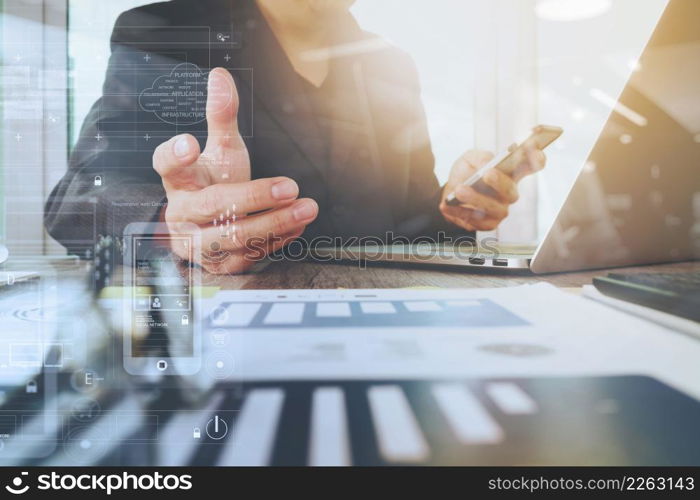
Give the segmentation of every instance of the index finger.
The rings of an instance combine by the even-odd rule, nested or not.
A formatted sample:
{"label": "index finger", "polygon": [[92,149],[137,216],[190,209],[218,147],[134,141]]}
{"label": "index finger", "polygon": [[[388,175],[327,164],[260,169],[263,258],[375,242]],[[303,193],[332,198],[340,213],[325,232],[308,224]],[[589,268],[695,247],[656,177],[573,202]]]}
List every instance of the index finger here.
{"label": "index finger", "polygon": [[496,168],[492,168],[483,175],[483,182],[493,189],[503,201],[510,204],[515,203],[519,197],[516,182],[508,175]]}
{"label": "index finger", "polygon": [[152,166],[161,177],[166,190],[175,189],[183,189],[192,190],[201,188],[201,172],[194,165],[200,154],[199,145],[196,139],[190,134],[181,134],[161,143],[155,150],[153,155]]}
{"label": "index finger", "polygon": [[544,168],[546,161],[546,155],[542,150],[535,148],[527,148],[525,151],[525,158],[512,174],[513,179],[518,182],[527,175],[530,175]]}

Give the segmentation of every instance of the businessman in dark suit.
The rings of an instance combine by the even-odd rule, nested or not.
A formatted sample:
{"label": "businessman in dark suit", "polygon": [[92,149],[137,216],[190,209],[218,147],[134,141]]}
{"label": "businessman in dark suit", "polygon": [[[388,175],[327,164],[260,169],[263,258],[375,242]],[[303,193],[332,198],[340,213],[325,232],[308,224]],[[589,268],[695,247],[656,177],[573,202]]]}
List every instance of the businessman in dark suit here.
{"label": "businessman in dark suit", "polygon": [[[137,221],[162,221],[177,235],[181,222],[194,223],[202,228],[203,253],[194,259],[212,273],[244,272],[256,260],[300,237],[332,236],[344,238],[370,236],[386,239],[387,234],[411,237],[494,229],[517,199],[517,180],[545,166],[542,152],[532,150],[513,178],[492,169],[484,179],[496,192],[489,197],[459,184],[492,156],[487,152],[469,151],[455,162],[447,186],[438,186],[415,67],[409,56],[359,28],[348,9],[353,0],[174,0],[129,10],[119,17],[111,37],[112,53],[101,97],[91,109],[70,159],[69,171],[52,192],[46,207],[47,231],[74,253],[79,250],[72,244],[94,231],[100,235],[120,237],[126,224]],[[166,120],[145,109],[139,97],[154,83],[152,67],[178,68],[184,63],[190,68],[210,68],[202,120]],[[213,220],[232,210],[237,214],[232,237],[223,239]],[[93,214],[75,215],[74,204],[97,203]],[[443,197],[454,190],[462,206],[447,207]],[[209,40],[201,39],[202,25]]]}

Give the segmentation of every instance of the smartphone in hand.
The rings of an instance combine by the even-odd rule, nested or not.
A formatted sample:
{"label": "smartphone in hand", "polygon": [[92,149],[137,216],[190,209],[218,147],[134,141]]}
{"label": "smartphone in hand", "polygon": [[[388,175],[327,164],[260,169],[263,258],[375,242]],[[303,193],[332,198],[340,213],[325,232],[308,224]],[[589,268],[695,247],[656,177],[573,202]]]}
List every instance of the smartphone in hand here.
{"label": "smartphone in hand", "polygon": [[[534,127],[530,136],[524,141],[518,145],[511,146],[508,150],[501,153],[495,157],[489,162],[480,168],[462,184],[472,186],[478,191],[485,194],[492,194],[493,190],[482,180],[483,175],[492,168],[496,168],[509,175],[512,175],[517,167],[525,161],[528,149],[533,148],[543,150],[563,134],[563,129],[555,126],[541,125]],[[447,196],[445,201],[447,205],[454,206],[459,205],[459,201],[453,192]]]}

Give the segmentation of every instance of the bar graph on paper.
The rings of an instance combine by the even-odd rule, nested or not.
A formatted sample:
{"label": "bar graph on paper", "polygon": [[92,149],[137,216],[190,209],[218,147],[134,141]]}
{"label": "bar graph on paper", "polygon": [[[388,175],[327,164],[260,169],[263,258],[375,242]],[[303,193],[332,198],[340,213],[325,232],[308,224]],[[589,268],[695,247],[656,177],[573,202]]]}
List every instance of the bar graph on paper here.
{"label": "bar graph on paper", "polygon": [[439,327],[502,327],[525,326],[530,324],[517,315],[489,299],[471,299],[467,300],[364,300],[276,302],[272,301],[248,302],[223,302],[211,312],[209,319],[211,328],[334,328],[357,327],[418,327],[422,326]]}
{"label": "bar graph on paper", "polygon": [[[249,384],[234,396],[227,382],[219,385],[218,398],[204,409],[164,423],[157,444],[158,456],[167,457],[165,465],[212,464],[224,466],[304,465],[323,466],[374,465],[503,465],[574,464],[639,465],[657,463],[661,455],[666,464],[695,464],[700,456],[697,433],[692,432],[700,412],[700,403],[652,378],[636,376],[609,377],[561,377],[489,379],[382,380],[273,381]],[[204,432],[206,422],[218,417],[232,430],[224,439],[210,438]],[[668,412],[678,416],[677,425],[668,427],[663,416]],[[194,429],[202,429],[202,438],[192,439]]]}

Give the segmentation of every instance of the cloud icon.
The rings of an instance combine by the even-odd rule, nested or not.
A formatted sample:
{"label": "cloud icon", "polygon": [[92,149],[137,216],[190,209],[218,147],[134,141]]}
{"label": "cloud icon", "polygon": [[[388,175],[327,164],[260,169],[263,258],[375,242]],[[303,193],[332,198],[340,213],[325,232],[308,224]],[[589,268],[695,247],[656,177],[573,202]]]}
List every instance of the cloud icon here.
{"label": "cloud icon", "polygon": [[190,63],[182,63],[174,67],[170,74],[157,77],[150,88],[143,90],[139,96],[139,105],[144,111],[153,113],[163,122],[175,125],[190,125],[206,120],[207,76],[197,65]]}

